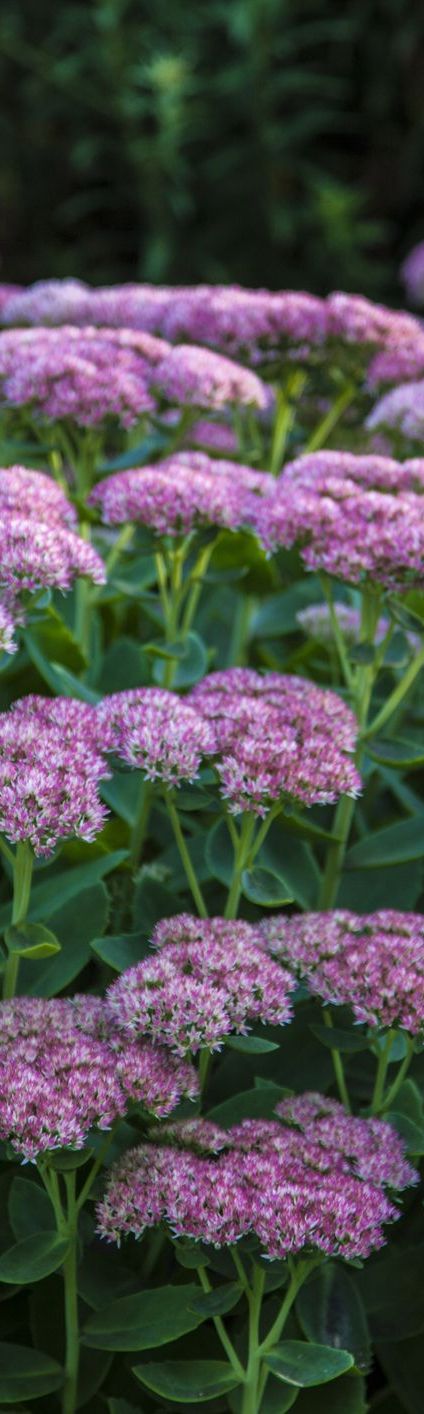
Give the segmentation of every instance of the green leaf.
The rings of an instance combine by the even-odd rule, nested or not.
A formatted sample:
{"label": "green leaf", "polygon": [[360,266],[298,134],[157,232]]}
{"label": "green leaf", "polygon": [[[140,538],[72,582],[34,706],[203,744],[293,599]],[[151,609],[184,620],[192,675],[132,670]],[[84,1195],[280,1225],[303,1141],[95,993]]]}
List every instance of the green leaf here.
{"label": "green leaf", "polygon": [[386,827],[366,836],[355,844],[347,853],[346,865],[349,869],[360,868],[369,869],[379,866],[394,865],[421,858],[424,854],[424,813]]}
{"label": "green leaf", "polygon": [[135,930],[139,929],[146,936],[150,937],[156,923],[163,918],[172,916],[181,910],[181,902],[177,895],[156,879],[152,877],[147,870],[141,870],[141,874],[134,891],[132,910],[132,921]]}
{"label": "green leaf", "polygon": [[394,768],[405,770],[418,767],[424,764],[424,752],[420,750],[418,741],[401,739],[386,739],[376,737],[367,743],[366,749],[367,753],[372,759]]}
{"label": "green leaf", "polygon": [[377,1351],[379,1361],[389,1382],[399,1398],[402,1410],[410,1414],[422,1414],[423,1408],[423,1340],[421,1334],[408,1339],[399,1341],[393,1340],[378,1344]]}
{"label": "green leaf", "polygon": [[[317,1387],[302,1391],[299,1396],[296,1406],[296,1414],[366,1414],[369,1407],[362,1377],[354,1375],[350,1373],[323,1387]],[[267,1414],[262,1409],[260,1414]],[[388,1409],[386,1414],[393,1414]]]}
{"label": "green leaf", "polygon": [[78,698],[80,700],[95,704],[100,700],[100,694],[87,686],[84,682],[60,662],[54,662],[44,666],[43,674],[47,682],[46,670],[49,671],[51,680],[49,684],[56,694],[69,696]]}
{"label": "green leaf", "polygon": [[30,657],[48,685],[55,690],[55,684],[51,677],[51,664],[55,663],[77,674],[83,670],[86,664],[78,642],[55,608],[51,604],[47,610],[42,622],[26,630],[24,634],[25,644]]}
{"label": "green leaf", "polygon": [[5,930],[4,937],[8,952],[34,962],[51,956],[61,951],[61,945],[55,934],[41,923],[24,923],[18,926],[12,925]]}
{"label": "green leaf", "polygon": [[418,1156],[424,1154],[424,1126],[418,1126],[405,1115],[397,1110],[395,1101],[395,1108],[385,1113],[384,1117],[402,1137],[404,1139],[407,1153]]}
{"label": "green leaf", "polygon": [[239,1282],[230,1282],[213,1289],[208,1293],[200,1293],[191,1303],[192,1309],[205,1319],[212,1316],[223,1315],[231,1311],[237,1304],[243,1293],[243,1289]]}
{"label": "green leaf", "polygon": [[83,1167],[93,1156],[94,1150],[88,1146],[79,1150],[63,1149],[59,1149],[51,1151],[47,1151],[49,1167],[54,1169],[59,1172],[72,1172]]}
{"label": "green leaf", "polygon": [[320,885],[320,873],[313,852],[309,845],[299,838],[296,821],[296,835],[289,833],[294,823],[292,816],[284,816],[284,823],[280,820],[274,822],[256,860],[256,864],[270,868],[283,882],[287,890],[302,908],[310,909],[316,906]]}
{"label": "green leaf", "polygon": [[244,1053],[251,1054],[265,1054],[279,1049],[278,1043],[273,1042],[261,1037],[238,1035],[233,1035],[225,1038],[225,1044],[230,1049]]}
{"label": "green leaf", "polygon": [[355,1282],[366,1311],[371,1334],[374,1340],[381,1342],[400,1340],[424,1332],[424,1285],[422,1277],[424,1265],[424,1242],[400,1250],[388,1248],[377,1257],[364,1264],[363,1269],[355,1275]]}
{"label": "green leaf", "polygon": [[7,1251],[0,1254],[0,1282],[10,1283],[14,1285],[36,1282],[47,1276],[62,1266],[69,1249],[69,1242],[59,1240],[55,1231],[44,1231],[37,1234],[33,1234],[21,1240]]}
{"label": "green leaf", "polygon": [[233,847],[228,828],[225,820],[219,820],[210,830],[207,837],[205,853],[207,867],[212,877],[218,879],[225,887],[230,887],[232,879],[234,856]]}
{"label": "green leaf", "polygon": [[256,866],[249,870],[245,870],[242,875],[242,887],[244,895],[251,901],[260,905],[273,907],[280,906],[293,902],[293,897],[283,879],[269,868]]}
{"label": "green leaf", "polygon": [[300,1387],[320,1385],[336,1378],[352,1367],[354,1363],[352,1355],[348,1351],[319,1344],[315,1344],[294,1340],[286,1340],[275,1346],[271,1353],[264,1356],[264,1362],[277,1378],[287,1383]]}
{"label": "green leaf", "polygon": [[20,991],[46,997],[54,996],[68,986],[92,957],[90,946],[92,938],[100,935],[107,924],[108,910],[108,897],[104,884],[97,882],[60,907],[52,916],[51,920],[61,945],[61,951],[54,957],[45,962],[44,967],[37,968],[37,973],[24,962],[19,981]]}
{"label": "green leaf", "polygon": [[8,1201],[8,1211],[10,1223],[15,1237],[18,1241],[43,1231],[51,1232],[52,1218],[52,1207],[48,1196],[44,1188],[39,1184],[16,1176],[11,1185]]}
{"label": "green leaf", "polygon": [[[260,1408],[260,1414],[288,1414],[288,1412],[299,1399],[299,1389],[288,1386],[284,1386],[268,1372],[267,1382]],[[244,1393],[242,1388],[238,1388],[229,1395],[229,1407],[233,1414],[242,1414]]]}
{"label": "green leaf", "polygon": [[319,1267],[300,1290],[296,1303],[296,1312],[307,1340],[326,1346],[348,1350],[354,1358],[356,1366],[365,1373],[368,1369],[372,1358],[367,1321],[363,1305],[354,1280],[347,1270],[341,1265],[330,1262]]}
{"label": "green leaf", "polygon": [[19,1403],[27,1399],[35,1399],[51,1393],[60,1388],[63,1382],[64,1373],[58,1362],[42,1352],[16,1344],[0,1343],[0,1403]]}
{"label": "green leaf", "polygon": [[226,1128],[247,1118],[274,1118],[275,1105],[293,1092],[279,1085],[271,1084],[267,1087],[243,1091],[217,1105],[208,1113],[207,1118]]}
{"label": "green leaf", "polygon": [[173,1361],[156,1364],[150,1363],[133,1367],[133,1373],[139,1381],[154,1393],[166,1399],[183,1404],[206,1402],[223,1395],[236,1387],[239,1383],[229,1363],[222,1361],[200,1360]]}
{"label": "green leaf", "polygon": [[84,1329],[83,1338],[84,1344],[94,1348],[122,1351],[142,1350],[165,1344],[196,1328],[204,1318],[193,1310],[193,1302],[199,1295],[198,1287],[193,1285],[179,1286],[170,1286],[148,1290],[122,1298],[90,1316]]}
{"label": "green leaf", "polygon": [[139,962],[146,954],[149,948],[147,941],[142,939],[139,934],[131,933],[114,936],[110,935],[92,940],[90,947],[99,959],[118,972],[125,970]]}
{"label": "green leaf", "polygon": [[370,1040],[360,1032],[351,1031],[335,1026],[328,1027],[323,1024],[317,1023],[312,1023],[309,1028],[312,1033],[320,1042],[330,1050],[335,1049],[339,1050],[340,1052],[355,1053],[365,1050],[370,1046]]}
{"label": "green leaf", "polygon": [[178,662],[173,681],[173,689],[191,686],[204,676],[207,671],[208,661],[208,650],[197,632],[191,631],[185,637],[170,644],[164,641],[148,644],[145,648],[145,652],[154,656],[153,677],[156,684],[163,685],[165,679],[166,665],[163,660],[172,660]]}
{"label": "green leaf", "polygon": [[[104,878],[128,858],[128,851],[118,850],[93,859],[89,863],[61,870],[56,873],[50,870],[47,882],[35,883],[32,888],[29,914],[31,922],[49,918],[83,890]],[[4,931],[10,921],[10,903],[0,907],[0,931]]]}

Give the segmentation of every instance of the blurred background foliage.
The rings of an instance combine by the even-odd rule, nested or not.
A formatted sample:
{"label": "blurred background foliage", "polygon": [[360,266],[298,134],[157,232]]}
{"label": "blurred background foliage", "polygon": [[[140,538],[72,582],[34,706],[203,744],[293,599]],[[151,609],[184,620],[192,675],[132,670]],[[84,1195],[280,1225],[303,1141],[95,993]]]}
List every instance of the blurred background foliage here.
{"label": "blurred background foliage", "polygon": [[306,287],[317,292],[340,286],[399,302],[398,263],[411,244],[424,236],[424,7],[409,0],[209,0],[52,0],[0,0],[0,68],[3,99],[0,132],[0,279],[22,282],[71,273],[96,283],[133,279],[179,282],[235,280],[254,285]]}

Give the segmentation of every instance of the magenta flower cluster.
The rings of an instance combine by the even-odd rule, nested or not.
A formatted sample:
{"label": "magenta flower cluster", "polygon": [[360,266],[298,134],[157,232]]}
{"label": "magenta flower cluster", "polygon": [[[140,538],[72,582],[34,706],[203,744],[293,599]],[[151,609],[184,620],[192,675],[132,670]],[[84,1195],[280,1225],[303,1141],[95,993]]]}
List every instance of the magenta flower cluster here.
{"label": "magenta flower cluster", "polygon": [[114,1023],[128,1036],[147,1034],[154,1040],[170,1047],[178,1055],[194,1054],[200,1049],[216,1050],[230,1032],[247,1033],[253,1021],[282,1026],[291,1019],[289,996],[295,985],[293,975],[281,968],[265,954],[260,929],[242,921],[228,922],[220,917],[202,921],[185,913],[157,924],[152,941],[160,950],[157,956],[144,958],[138,965],[123,973],[107,992],[107,1011]]}
{"label": "magenta flower cluster", "polygon": [[385,1187],[400,1188],[417,1180],[414,1170],[404,1159],[402,1140],[385,1121],[355,1119],[347,1116],[341,1105],[320,1095],[308,1094],[278,1106],[279,1121],[245,1121],[219,1134],[206,1123],[197,1122],[191,1135],[186,1124],[177,1145],[177,1124],[161,1133],[125,1156],[113,1169],[98,1211],[99,1232],[110,1240],[120,1241],[128,1233],[140,1238],[147,1228],[166,1221],[173,1236],[204,1242],[219,1248],[255,1234],[263,1253],[274,1260],[311,1247],[325,1254],[364,1257],[384,1243],[383,1224],[397,1218],[397,1208],[384,1192]]}
{"label": "magenta flower cluster", "polygon": [[257,498],[269,494],[271,487],[269,475],[232,461],[211,458],[204,453],[193,451],[175,454],[154,465],[123,471],[105,478],[99,482],[89,497],[90,504],[99,507],[102,518],[106,523],[114,525],[134,521],[150,526],[158,535],[174,535],[186,534],[196,526],[209,525],[238,529],[254,522]]}
{"label": "magenta flower cluster", "polygon": [[59,725],[47,724],[32,710],[26,713],[23,698],[18,711],[0,714],[0,829],[12,843],[28,841],[37,856],[49,855],[61,839],[74,836],[91,842],[105,823],[106,811],[98,795],[98,784],[101,777],[108,775],[108,770],[99,755],[95,755],[90,742],[86,743],[82,734],[66,740]]}
{"label": "magenta flower cluster", "polygon": [[58,1148],[81,1149],[93,1126],[105,1131],[136,1102],[155,1118],[167,1117],[183,1097],[194,1099],[197,1094],[197,1077],[189,1062],[175,1060],[169,1053],[145,1040],[126,1042],[124,1048],[105,1015],[103,1004],[99,999],[82,996],[78,998],[48,1000],[24,997],[2,1004],[2,1024],[0,1038],[0,1138],[9,1142],[25,1160],[34,1160],[39,1155]]}
{"label": "magenta flower cluster", "polygon": [[[422,444],[424,432],[424,378],[419,381],[403,383],[383,395],[376,403],[367,417],[365,425],[369,431],[377,431],[381,429],[383,433],[388,430],[399,433],[408,440],[416,441]],[[422,370],[424,374],[424,359]]]}
{"label": "magenta flower cluster", "polygon": [[161,363],[156,367],[152,385],[166,401],[179,406],[219,411],[236,404],[254,407],[262,412],[272,409],[274,399],[271,389],[252,371],[215,352],[195,344],[179,344],[168,352]]}
{"label": "magenta flower cluster", "polygon": [[322,570],[353,585],[369,580],[389,589],[402,590],[422,580],[424,568],[424,521],[422,513],[424,460],[416,459],[402,464],[377,455],[365,456],[329,451],[302,457],[286,467],[276,486],[275,494],[257,505],[257,531],[269,551],[298,544],[306,567],[312,570]]}
{"label": "magenta flower cluster", "polygon": [[114,418],[125,428],[131,427],[142,414],[154,411],[155,401],[149,390],[153,367],[163,358],[167,345],[149,335],[121,329],[115,331],[91,328],[79,329],[70,324],[59,329],[39,328],[28,330],[13,329],[0,334],[0,401],[8,408],[25,408],[32,417],[44,422],[71,418],[79,427],[97,427],[107,418]]}
{"label": "magenta flower cluster", "polygon": [[164,689],[148,687],[120,692],[104,697],[97,709],[97,718],[102,735],[103,750],[113,752],[129,765],[143,770],[149,780],[161,780],[168,786],[176,785],[182,780],[193,780],[197,776],[202,757],[215,752],[215,734],[212,724],[204,720],[202,714],[172,692]]}
{"label": "magenta flower cluster", "polygon": [[357,795],[361,787],[360,775],[349,756],[355,750],[357,726],[354,714],[333,691],[321,688],[299,677],[271,672],[264,677],[252,669],[233,668],[208,675],[190,693],[189,702],[215,729],[217,754],[216,767],[230,812],[235,814],[247,810],[264,817],[274,801],[293,799],[308,805],[336,801],[341,794]]}
{"label": "magenta flower cluster", "polygon": [[364,915],[338,909],[330,913],[309,913],[291,917],[278,915],[262,922],[261,927],[269,952],[306,979],[310,991],[328,1003],[350,1007],[357,1022],[373,1027],[395,1027],[404,1029],[413,1035],[422,1034],[424,1026],[424,918],[419,914],[386,910]]}

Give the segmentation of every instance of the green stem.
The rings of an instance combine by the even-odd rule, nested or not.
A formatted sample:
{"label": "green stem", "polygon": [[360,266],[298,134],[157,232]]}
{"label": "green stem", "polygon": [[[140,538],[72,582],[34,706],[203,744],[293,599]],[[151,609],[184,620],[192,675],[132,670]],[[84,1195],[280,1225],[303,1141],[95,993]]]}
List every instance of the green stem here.
{"label": "green stem", "polygon": [[141,782],[137,808],[136,818],[131,833],[131,843],[129,863],[134,871],[137,867],[140,859],[142,848],[145,838],[152,804],[153,792],[150,783],[144,779]]}
{"label": "green stem", "polygon": [[[94,603],[94,592],[90,581],[85,577],[81,577],[76,581],[75,592],[75,609],[74,630],[75,636],[80,646],[83,657],[88,663],[90,646],[91,610]],[[90,527],[87,521],[80,524],[79,531],[80,535],[86,542],[90,541]]]}
{"label": "green stem", "polygon": [[247,812],[243,817],[234,861],[232,880],[228,894],[224,917],[228,919],[236,919],[242,887],[242,875],[247,863],[252,844],[253,835],[256,823],[256,817]]}
{"label": "green stem", "polygon": [[[245,1376],[245,1372],[238,1358],[221,1318],[217,1316],[212,1319],[217,1333],[217,1334],[238,1379],[244,1382]],[[200,1282],[205,1293],[209,1294],[213,1289],[210,1282],[205,1268],[201,1265],[197,1270]]]}
{"label": "green stem", "polygon": [[385,1095],[384,1088],[391,1047],[395,1033],[392,1029],[388,1034],[386,1045],[380,1055],[377,1070],[377,1075],[374,1090],[371,1109],[373,1114],[380,1114],[390,1109],[395,1099],[409,1069],[414,1053],[414,1044],[411,1037],[407,1037],[407,1052],[397,1072],[395,1079]]}
{"label": "green stem", "polygon": [[289,376],[285,389],[279,389],[276,394],[277,410],[274,425],[269,467],[271,474],[277,476],[280,472],[282,466],[287,440],[295,418],[297,401],[303,391],[306,381],[306,375],[302,370],[297,370]]}
{"label": "green stem", "polygon": [[310,453],[318,450],[324,446],[329,436],[347,408],[352,402],[356,392],[356,387],[354,383],[349,382],[344,387],[339,395],[334,401],[326,415],[320,421],[303,449],[303,454]]}
{"label": "green stem", "polygon": [[184,636],[190,630],[197,608],[200,596],[203,586],[204,579],[214,547],[214,543],[212,540],[204,549],[199,556],[190,576],[190,585],[188,597],[181,625],[181,631]]}
{"label": "green stem", "polygon": [[265,1273],[263,1269],[255,1265],[252,1288],[249,1297],[249,1348],[247,1369],[245,1375],[245,1384],[241,1409],[241,1414],[258,1414],[259,1406],[259,1383],[261,1372],[261,1366],[259,1336],[259,1329],[262,1301],[265,1283]]}
{"label": "green stem", "polygon": [[200,1096],[203,1097],[209,1074],[212,1058],[212,1053],[208,1048],[204,1048],[200,1051],[199,1062],[199,1074]]}
{"label": "green stem", "polygon": [[207,918],[208,914],[201,890],[197,880],[181,826],[177,811],[169,791],[164,791],[164,798],[186,876],[190,889],[200,917]]}
{"label": "green stem", "polygon": [[[339,1092],[340,1098],[348,1113],[351,1113],[350,1101],[341,1054],[337,1048],[332,1048],[331,1051],[332,1062]],[[323,1009],[324,1024],[331,1029],[333,1025],[331,1014],[328,1009]]]}
{"label": "green stem", "polygon": [[320,580],[325,597],[328,605],[332,630],[343,674],[347,687],[351,690],[353,686],[354,676],[349,661],[344,638],[335,608],[333,598],[331,584],[326,575],[322,574]]}
{"label": "green stem", "polygon": [[75,1198],[75,1172],[64,1174],[67,1196],[67,1233],[70,1243],[68,1255],[64,1262],[63,1271],[65,1295],[65,1324],[66,1340],[65,1379],[63,1393],[62,1414],[74,1414],[77,1402],[77,1395],[79,1360],[79,1339],[77,1277],[77,1210]]}
{"label": "green stem", "polygon": [[371,1107],[372,1114],[376,1114],[380,1111],[383,1101],[385,1083],[388,1064],[393,1041],[395,1034],[395,1030],[389,1029],[384,1045],[379,1053],[377,1068]]}
{"label": "green stem", "polygon": [[363,733],[363,739],[365,740],[379,732],[396,710],[406,695],[424,664],[424,647],[411,664],[380,710]]}
{"label": "green stem", "polygon": [[[300,1289],[309,1274],[320,1262],[322,1258],[313,1258],[309,1260],[300,1261],[296,1266],[289,1261],[291,1277],[287,1291],[279,1313],[265,1339],[258,1348],[257,1353],[259,1357],[268,1354],[281,1337],[288,1317]],[[269,1372],[265,1365],[262,1369],[259,1383],[258,1396],[258,1403],[255,1410],[252,1406],[252,1414],[258,1414],[269,1375]]]}
{"label": "green stem", "polygon": [[[18,843],[13,864],[13,890],[12,925],[19,926],[25,922],[29,905],[34,857],[30,845],[25,841]],[[15,994],[17,984],[19,965],[19,955],[10,952],[6,962],[3,981],[3,1000],[10,1000]]]}

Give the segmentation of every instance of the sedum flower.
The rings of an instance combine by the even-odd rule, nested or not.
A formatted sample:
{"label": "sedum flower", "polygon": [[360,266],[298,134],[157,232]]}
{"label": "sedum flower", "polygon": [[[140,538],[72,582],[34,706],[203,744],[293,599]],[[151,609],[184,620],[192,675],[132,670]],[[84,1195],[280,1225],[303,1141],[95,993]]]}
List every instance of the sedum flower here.
{"label": "sedum flower", "polygon": [[341,794],[356,795],[361,787],[360,777],[349,755],[355,748],[357,726],[355,716],[333,691],[320,688],[299,677],[274,673],[262,676],[252,669],[235,668],[209,674],[189,694],[189,701],[214,727],[217,746],[216,768],[221,782],[221,790],[232,814],[247,810],[264,817],[274,800],[295,799],[308,805],[336,801]]}
{"label": "sedum flower", "polygon": [[418,242],[408,253],[401,266],[400,271],[401,277],[405,287],[408,299],[415,305],[420,307],[424,302],[424,242]]}
{"label": "sedum flower", "polygon": [[424,435],[424,378],[419,381],[401,384],[384,395],[379,399],[366,419],[365,425],[368,430],[373,431],[380,428],[384,431],[390,428],[411,440],[416,440],[422,444]]}
{"label": "sedum flower", "polygon": [[152,385],[168,402],[183,406],[219,411],[233,405],[251,406],[265,412],[273,405],[273,396],[270,389],[255,373],[217,353],[193,344],[180,344],[170,350],[155,368]]}
{"label": "sedum flower", "polygon": [[293,976],[265,956],[261,933],[256,927],[244,922],[228,922],[221,918],[200,920],[185,913],[157,924],[152,941],[159,949],[158,956],[144,958],[142,962],[122,974],[107,992],[107,1008],[113,1022],[128,1035],[148,1034],[155,1040],[170,1047],[178,1055],[195,1054],[200,1048],[217,1049],[230,1032],[246,1033],[254,1020],[280,1026],[291,1019],[289,996],[294,986]]}
{"label": "sedum flower", "polygon": [[270,482],[269,475],[231,461],[210,459],[205,453],[192,451],[175,454],[156,464],[117,473],[100,481],[89,497],[91,505],[99,507],[104,521],[113,525],[134,521],[150,526],[158,535],[174,535],[186,534],[196,526],[213,525],[237,530],[253,519],[256,497],[268,494]]}
{"label": "sedum flower", "polygon": [[9,708],[8,718],[9,722],[12,715],[30,722],[37,728],[55,728],[59,733],[62,744],[72,748],[75,743],[77,750],[82,748],[93,757],[93,770],[95,775],[106,777],[109,772],[102,753],[103,746],[97,711],[95,706],[82,700],[59,696],[51,698],[36,694],[29,694],[15,700]]}
{"label": "sedum flower", "polygon": [[72,530],[58,524],[37,520],[34,514],[30,517],[5,512],[0,509],[0,586],[16,591],[25,589],[33,591],[47,587],[58,588],[62,590],[70,589],[77,576],[89,577],[97,586],[106,582],[105,565],[94,547]]}
{"label": "sedum flower", "polygon": [[19,464],[5,468],[0,468],[0,516],[4,517],[7,513],[46,522],[50,526],[58,525],[74,527],[76,522],[76,513],[61,487],[48,475],[40,471],[26,468]]}
{"label": "sedum flower", "polygon": [[107,1131],[134,1101],[156,1118],[167,1117],[182,1097],[195,1098],[198,1089],[196,1074],[188,1062],[176,1061],[170,1054],[144,1040],[123,1045],[107,1021],[100,999],[82,996],[74,999],[48,1000],[24,997],[3,1003],[0,1039],[0,1135],[27,1161],[56,1148],[78,1149],[84,1146],[90,1130],[94,1127]]}
{"label": "sedum flower", "polygon": [[37,420],[46,421],[70,418],[78,427],[97,427],[108,418],[113,418],[126,428],[131,427],[143,413],[152,411],[155,405],[149,387],[153,367],[166,353],[167,345],[149,336],[123,329],[115,331],[65,325],[58,329],[45,327],[8,330],[0,333],[0,398],[7,409],[22,408]]}
{"label": "sedum flower", "polygon": [[372,1027],[395,1027],[404,1029],[413,1035],[422,1034],[424,1026],[424,921],[421,915],[382,909],[372,914],[360,914],[338,909],[331,913],[308,913],[290,918],[280,915],[264,921],[261,926],[269,951],[306,979],[311,992],[330,1004],[350,1006],[356,1021]]}
{"label": "sedum flower", "polygon": [[194,780],[198,773],[202,756],[211,754],[215,748],[215,735],[212,725],[204,720],[201,714],[171,691],[150,687],[119,692],[105,697],[96,709],[105,751],[112,751],[129,765],[142,770],[149,780],[161,780],[168,786],[176,785],[182,780]]}
{"label": "sedum flower", "polygon": [[90,841],[102,830],[107,813],[98,796],[98,783],[101,775],[106,776],[108,771],[100,757],[95,758],[91,743],[85,744],[83,736],[67,742],[58,727],[44,725],[35,715],[26,717],[24,713],[11,712],[0,715],[0,829],[12,843],[28,841],[37,856],[49,855],[61,839],[73,836]]}
{"label": "sedum flower", "polygon": [[279,1120],[271,1121],[247,1120],[220,1134],[206,1122],[202,1145],[202,1121],[197,1121],[191,1133],[188,1126],[172,1125],[129,1153],[113,1167],[97,1215],[101,1235],[117,1242],[128,1233],[141,1238],[146,1228],[166,1222],[172,1235],[221,1247],[234,1244],[243,1237],[255,1235],[264,1254],[274,1260],[312,1248],[327,1255],[363,1257],[384,1244],[383,1224],[398,1217],[398,1210],[384,1192],[385,1187],[403,1187],[416,1181],[415,1170],[404,1160],[402,1140],[385,1121],[353,1119],[336,1102],[319,1095],[304,1095],[278,1105]]}
{"label": "sedum flower", "polygon": [[[330,646],[334,641],[333,622],[328,603],[310,605],[296,613],[297,622],[305,634],[325,646]],[[333,601],[333,609],[340,629],[347,644],[354,645],[360,642],[362,629],[362,617],[360,609],[344,602]],[[378,622],[375,633],[375,641],[377,645],[383,642],[391,626],[391,622],[389,618],[381,616]],[[421,645],[420,635],[407,631],[405,637],[411,653],[419,652]]]}

